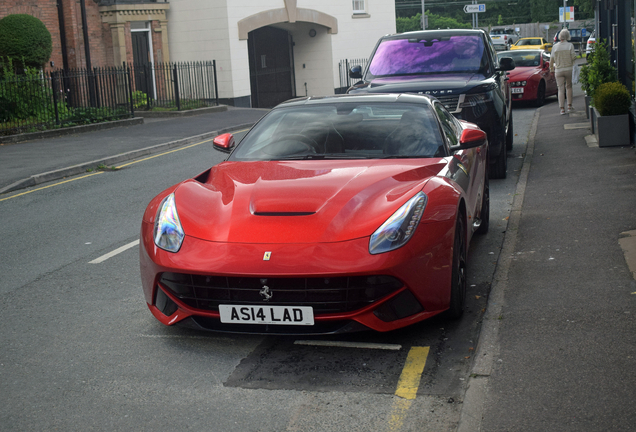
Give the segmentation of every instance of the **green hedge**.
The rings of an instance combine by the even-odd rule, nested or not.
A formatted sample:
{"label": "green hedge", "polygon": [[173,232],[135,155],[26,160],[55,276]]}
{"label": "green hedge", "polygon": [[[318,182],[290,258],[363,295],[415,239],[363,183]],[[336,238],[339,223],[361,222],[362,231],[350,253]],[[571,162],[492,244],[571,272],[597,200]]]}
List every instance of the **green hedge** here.
{"label": "green hedge", "polygon": [[18,59],[22,60],[25,66],[40,68],[47,63],[51,55],[52,49],[52,39],[50,33],[42,21],[35,17],[25,14],[9,15],[0,20],[0,57]]}

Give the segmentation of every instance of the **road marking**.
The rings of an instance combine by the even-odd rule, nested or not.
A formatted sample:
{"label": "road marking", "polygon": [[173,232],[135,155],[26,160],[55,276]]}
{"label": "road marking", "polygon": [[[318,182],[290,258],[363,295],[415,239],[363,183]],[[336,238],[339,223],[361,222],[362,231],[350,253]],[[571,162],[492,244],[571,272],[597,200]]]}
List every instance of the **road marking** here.
{"label": "road marking", "polygon": [[98,175],[104,173],[101,171],[75,178],[74,178],[56,183],[46,186],[31,190],[14,195],[4,198],[0,199],[0,202],[32,193],[63,184],[82,179],[93,176]]}
{"label": "road marking", "polygon": [[422,373],[424,369],[429,351],[429,347],[412,347],[409,352],[401,375],[398,382],[398,386],[395,395],[403,398],[412,400],[416,398],[416,394],[418,389]]}
{"label": "road marking", "polygon": [[121,247],[94,260],[89,262],[89,264],[98,264],[103,262],[110,258],[119,254],[135,246],[139,245],[139,240],[136,240],[132,242]]}
{"label": "road marking", "polygon": [[149,160],[158,157],[166,155],[194,147],[199,145],[213,140],[215,138],[210,138],[212,139],[205,140],[197,143],[182,147],[176,149],[161,153],[141,159],[136,160],[125,164],[119,165],[116,168],[118,169],[135,164]]}
{"label": "road marking", "polygon": [[[56,183],[46,186],[28,191],[17,194],[4,198],[0,198],[0,202],[26,195],[35,192],[74,181],[79,180],[96,175],[102,174],[104,171],[99,171],[94,173]],[[187,146],[183,147],[159,154],[155,155],[128,163],[117,166],[114,168],[118,169],[154,158],[190,148],[194,147],[199,145],[213,140],[213,138],[203,141]],[[250,129],[244,129],[231,133],[238,134]]]}
{"label": "road marking", "polygon": [[370,349],[393,350],[398,351],[402,348],[401,345],[393,344],[385,344],[371,343],[357,342],[335,341],[313,340],[297,340],[293,343],[297,345],[318,346],[341,347],[349,348]]}
{"label": "road marking", "polygon": [[430,347],[412,347],[409,351],[403,370],[399,379],[395,395],[399,397],[394,399],[389,422],[389,432],[396,432],[401,430],[408,411],[416,397],[422,375],[426,362]]}

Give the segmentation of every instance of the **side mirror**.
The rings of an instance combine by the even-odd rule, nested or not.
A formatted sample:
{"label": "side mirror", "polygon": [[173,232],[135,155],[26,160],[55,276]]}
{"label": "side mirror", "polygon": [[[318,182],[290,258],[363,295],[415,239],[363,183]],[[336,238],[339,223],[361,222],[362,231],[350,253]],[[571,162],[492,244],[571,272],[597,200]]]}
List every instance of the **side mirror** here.
{"label": "side mirror", "polygon": [[455,151],[479,147],[487,143],[487,134],[480,129],[467,128],[462,131],[459,144],[454,146],[451,146],[450,150],[454,152]]}
{"label": "side mirror", "polygon": [[351,67],[349,73],[349,77],[352,78],[357,79],[361,79],[362,77],[362,67],[358,65]]}
{"label": "side mirror", "polygon": [[513,59],[509,57],[502,57],[499,61],[499,66],[498,71],[509,71],[515,69],[515,63]]}
{"label": "side mirror", "polygon": [[230,153],[232,149],[235,145],[235,139],[231,133],[226,133],[213,138],[213,146],[215,149],[225,153]]}

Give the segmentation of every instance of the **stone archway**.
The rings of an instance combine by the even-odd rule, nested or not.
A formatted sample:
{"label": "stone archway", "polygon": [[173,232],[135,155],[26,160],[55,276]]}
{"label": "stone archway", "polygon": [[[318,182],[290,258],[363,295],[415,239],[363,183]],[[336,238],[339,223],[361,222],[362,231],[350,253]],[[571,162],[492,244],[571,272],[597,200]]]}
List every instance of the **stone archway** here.
{"label": "stone archway", "polygon": [[247,40],[249,32],[265,26],[281,23],[285,23],[306,22],[313,23],[326,27],[330,34],[338,34],[338,23],[336,18],[330,15],[315,10],[302,8],[297,8],[297,0],[285,0],[285,8],[273,9],[255,14],[243,19],[238,22],[239,40]]}

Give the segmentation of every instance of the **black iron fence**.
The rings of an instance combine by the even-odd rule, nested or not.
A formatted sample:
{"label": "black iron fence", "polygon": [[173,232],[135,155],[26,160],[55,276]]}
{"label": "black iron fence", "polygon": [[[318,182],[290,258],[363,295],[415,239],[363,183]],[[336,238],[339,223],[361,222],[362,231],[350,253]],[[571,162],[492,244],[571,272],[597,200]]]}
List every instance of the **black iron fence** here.
{"label": "black iron fence", "polygon": [[356,66],[361,66],[363,70],[366,66],[368,59],[346,59],[339,62],[339,67],[340,87],[334,90],[336,94],[342,94],[346,92],[349,87],[358,81],[354,79],[352,80],[349,76],[349,71],[351,67]]}
{"label": "black iron fence", "polygon": [[133,99],[135,103],[135,109],[147,110],[160,108],[180,110],[198,108],[219,104],[215,60],[205,62],[179,63],[160,63],[141,65],[134,65],[131,69],[133,84]]}
{"label": "black iron fence", "polygon": [[9,69],[0,70],[0,136],[134,117],[134,110],[181,110],[218,105],[218,92],[215,61],[210,62],[153,64],[104,68],[65,70],[42,72],[29,69],[16,73]]}
{"label": "black iron fence", "polygon": [[20,74],[5,71],[0,83],[0,135],[7,135],[75,125],[107,121],[132,117],[130,74],[125,68],[96,68],[92,71],[82,70],[59,70],[46,73],[29,69]]}

